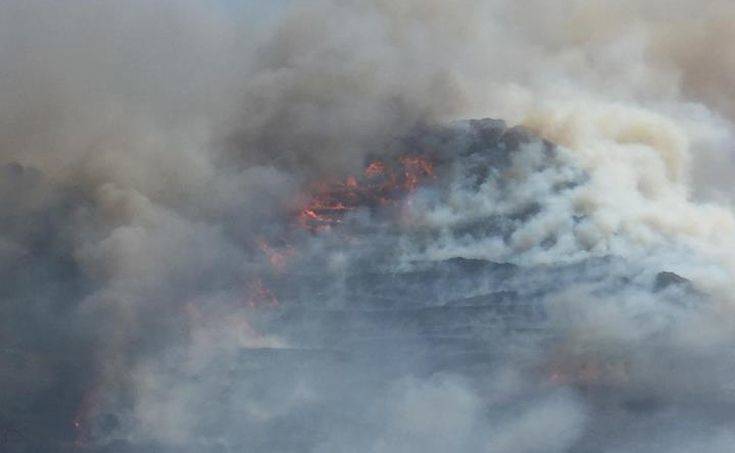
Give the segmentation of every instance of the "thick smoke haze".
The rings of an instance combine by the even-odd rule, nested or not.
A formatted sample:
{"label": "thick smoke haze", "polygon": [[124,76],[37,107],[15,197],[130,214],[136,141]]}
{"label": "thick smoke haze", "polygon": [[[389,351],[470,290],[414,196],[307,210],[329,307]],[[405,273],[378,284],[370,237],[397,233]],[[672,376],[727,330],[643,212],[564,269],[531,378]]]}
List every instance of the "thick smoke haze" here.
{"label": "thick smoke haze", "polygon": [[[730,183],[735,170],[735,6],[730,1],[538,0],[325,0],[280,2],[278,7],[185,0],[82,1],[3,0],[0,10],[0,451],[190,452],[438,452],[729,451],[735,438],[734,348],[735,194]],[[366,167],[375,161],[405,168],[404,188],[379,201],[358,202],[325,229],[304,221],[305,206],[328,184],[373,181]]]}

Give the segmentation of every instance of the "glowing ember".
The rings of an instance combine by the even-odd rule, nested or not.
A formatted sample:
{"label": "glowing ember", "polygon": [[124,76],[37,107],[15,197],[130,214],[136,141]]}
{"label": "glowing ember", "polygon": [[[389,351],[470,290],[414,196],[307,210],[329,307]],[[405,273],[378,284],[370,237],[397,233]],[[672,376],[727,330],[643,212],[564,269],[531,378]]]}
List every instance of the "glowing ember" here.
{"label": "glowing ember", "polygon": [[332,184],[319,184],[313,191],[314,195],[298,214],[297,221],[300,227],[313,232],[321,232],[341,223],[346,212],[362,207],[372,208],[398,201],[404,195],[415,190],[425,179],[434,177],[433,164],[425,157],[417,155],[401,156],[393,166],[381,161],[373,161],[365,168],[363,177],[350,176],[343,182]]}
{"label": "glowing ember", "polygon": [[374,161],[366,167],[365,172],[365,176],[369,178],[373,178],[385,174],[386,170],[385,164],[379,161]]}
{"label": "glowing ember", "polygon": [[400,158],[404,171],[404,186],[406,190],[414,190],[422,179],[426,177],[433,177],[433,165],[427,160],[419,156],[405,156]]}
{"label": "glowing ember", "polygon": [[267,257],[270,264],[275,271],[280,272],[284,271],[288,263],[289,259],[293,257],[296,253],[294,249],[290,246],[288,246],[283,249],[278,249],[272,246],[264,239],[260,238],[258,241],[258,247]]}

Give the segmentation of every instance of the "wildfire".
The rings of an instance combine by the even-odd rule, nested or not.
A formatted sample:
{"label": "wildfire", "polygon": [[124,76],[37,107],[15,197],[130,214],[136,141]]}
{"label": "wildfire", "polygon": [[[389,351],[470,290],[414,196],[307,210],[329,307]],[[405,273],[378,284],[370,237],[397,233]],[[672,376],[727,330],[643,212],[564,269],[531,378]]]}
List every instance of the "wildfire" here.
{"label": "wildfire", "polygon": [[383,161],[376,160],[367,165],[363,173],[359,178],[353,175],[348,177],[342,182],[331,184],[321,184],[314,189],[312,197],[300,211],[297,217],[298,226],[312,232],[320,232],[328,230],[343,222],[343,218],[346,213],[360,207],[372,208],[396,202],[404,195],[413,191],[426,179],[435,177],[433,163],[425,157],[418,155],[407,155],[401,157],[392,165]]}
{"label": "wildfire", "polygon": [[264,239],[260,238],[257,242],[260,250],[266,255],[271,266],[275,271],[280,272],[284,271],[289,261],[296,253],[294,249],[290,246],[280,249],[275,248]]}
{"label": "wildfire", "polygon": [[432,177],[434,176],[432,163],[420,156],[404,156],[399,159],[403,167],[403,181],[404,189],[408,191],[412,191],[416,189],[422,179],[426,177]]}
{"label": "wildfire", "polygon": [[[433,163],[422,155],[406,155],[392,161],[375,160],[368,164],[361,175],[352,175],[337,183],[319,182],[312,187],[311,196],[296,216],[296,222],[299,227],[314,233],[326,231],[343,222],[346,214],[350,211],[363,207],[371,209],[397,202],[405,195],[415,190],[423,181],[435,177]],[[259,250],[266,256],[272,270],[277,274],[283,273],[290,262],[297,254],[293,246],[288,245],[288,236],[279,243],[287,245],[275,246],[261,236],[255,241]],[[279,307],[280,303],[275,295],[264,283],[262,277],[256,277],[249,280],[245,303],[249,308]]]}
{"label": "wildfire", "polygon": [[628,382],[631,366],[629,361],[623,354],[606,351],[572,351],[562,348],[554,354],[548,370],[548,378],[551,383],[557,385],[567,385],[590,386],[595,385],[610,386],[620,385]]}
{"label": "wildfire", "polygon": [[264,285],[262,280],[259,277],[250,282],[249,289],[249,295],[246,302],[247,306],[251,308],[257,308],[266,305],[272,307],[277,307],[280,305],[278,300],[268,287]]}
{"label": "wildfire", "polygon": [[386,172],[386,167],[384,163],[380,161],[374,161],[367,166],[364,172],[366,177],[373,178],[381,175]]}

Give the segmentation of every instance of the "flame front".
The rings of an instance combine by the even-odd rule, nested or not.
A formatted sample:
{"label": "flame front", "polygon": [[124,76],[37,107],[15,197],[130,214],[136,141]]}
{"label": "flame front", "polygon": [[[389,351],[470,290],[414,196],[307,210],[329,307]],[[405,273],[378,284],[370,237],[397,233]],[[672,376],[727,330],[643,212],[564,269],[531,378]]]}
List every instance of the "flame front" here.
{"label": "flame front", "polygon": [[297,215],[297,223],[301,228],[315,233],[326,231],[343,222],[345,214],[360,207],[373,208],[393,203],[414,190],[426,179],[435,177],[433,163],[423,155],[407,155],[401,157],[392,165],[380,160],[374,161],[367,165],[363,173],[359,178],[353,175],[348,177],[342,182],[330,184],[319,183],[313,191],[313,195]]}

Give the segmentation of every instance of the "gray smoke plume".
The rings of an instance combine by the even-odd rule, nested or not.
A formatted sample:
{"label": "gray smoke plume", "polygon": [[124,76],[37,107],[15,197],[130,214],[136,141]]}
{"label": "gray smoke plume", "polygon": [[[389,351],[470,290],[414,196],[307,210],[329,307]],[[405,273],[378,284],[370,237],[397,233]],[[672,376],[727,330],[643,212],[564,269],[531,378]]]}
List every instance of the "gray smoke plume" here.
{"label": "gray smoke plume", "polygon": [[282,451],[437,452],[729,451],[734,438],[735,394],[732,322],[735,225],[732,188],[734,128],[735,8],[729,1],[423,0],[284,1],[273,7],[250,2],[5,0],[0,6],[0,361],[0,446],[3,451],[178,452]]}

